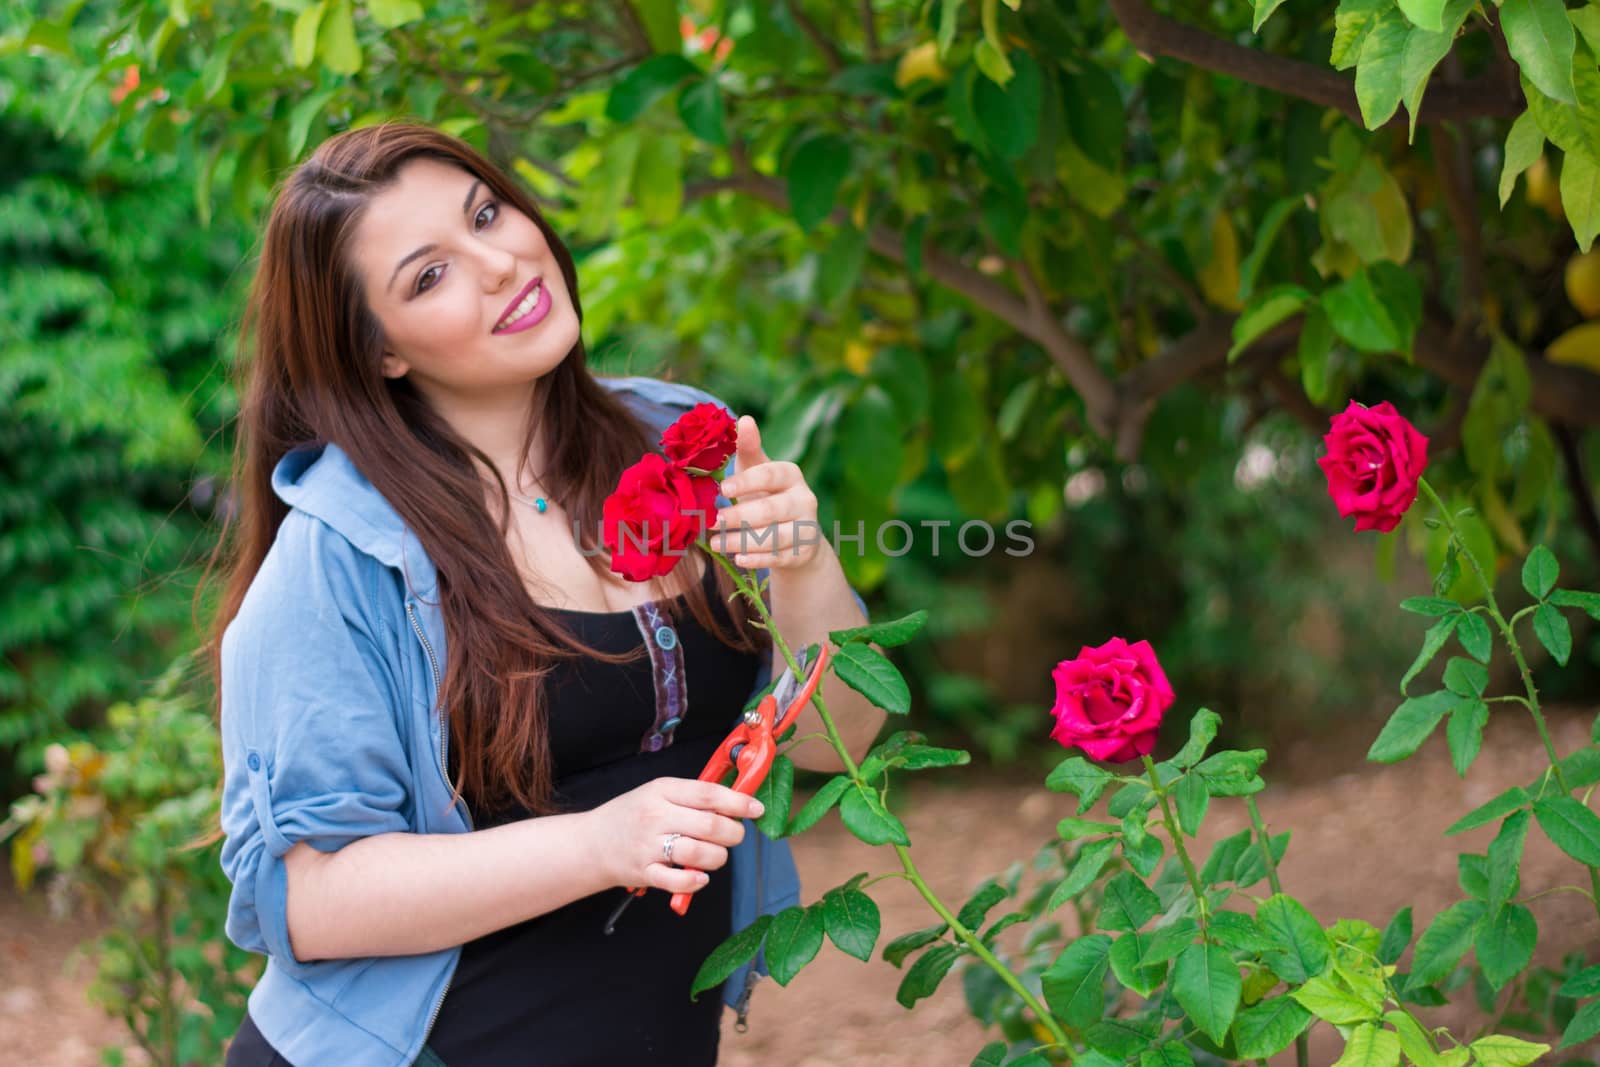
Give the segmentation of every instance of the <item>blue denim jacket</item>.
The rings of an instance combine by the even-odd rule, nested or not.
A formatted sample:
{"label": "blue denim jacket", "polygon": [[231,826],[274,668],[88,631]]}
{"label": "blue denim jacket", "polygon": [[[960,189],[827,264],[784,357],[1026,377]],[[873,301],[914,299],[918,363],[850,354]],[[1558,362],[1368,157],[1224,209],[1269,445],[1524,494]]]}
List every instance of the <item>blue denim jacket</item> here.
{"label": "blue denim jacket", "polygon": [[[221,721],[224,773],[220,821],[226,837],[220,861],[232,885],[225,930],[234,944],[269,957],[264,973],[248,998],[250,1014],[269,1043],[299,1067],[401,1067],[419,1058],[460,956],[459,946],[419,955],[300,961],[291,952],[287,926],[285,853],[299,840],[330,853],[362,837],[388,832],[459,833],[470,830],[464,803],[451,804],[439,694],[446,639],[434,565],[398,515],[337,445],[302,446],[284,457],[273,472],[273,489],[292,508],[222,640]],[[798,875],[787,840],[767,841],[748,820],[744,840],[730,852],[734,930],[800,901]],[[710,394],[684,385],[636,377],[601,380],[658,431]],[[767,973],[763,957],[729,977],[722,996],[743,1020],[757,975]],[[770,681],[770,664],[763,656],[755,689]]]}

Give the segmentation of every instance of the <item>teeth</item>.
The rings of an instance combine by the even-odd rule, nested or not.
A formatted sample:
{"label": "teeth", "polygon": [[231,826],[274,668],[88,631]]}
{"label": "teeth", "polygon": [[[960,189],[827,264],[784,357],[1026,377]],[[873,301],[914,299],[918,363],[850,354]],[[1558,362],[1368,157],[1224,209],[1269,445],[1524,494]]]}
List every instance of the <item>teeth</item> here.
{"label": "teeth", "polygon": [[523,301],[497,325],[497,329],[504,328],[530,312],[536,305],[542,292],[542,282],[536,284]]}

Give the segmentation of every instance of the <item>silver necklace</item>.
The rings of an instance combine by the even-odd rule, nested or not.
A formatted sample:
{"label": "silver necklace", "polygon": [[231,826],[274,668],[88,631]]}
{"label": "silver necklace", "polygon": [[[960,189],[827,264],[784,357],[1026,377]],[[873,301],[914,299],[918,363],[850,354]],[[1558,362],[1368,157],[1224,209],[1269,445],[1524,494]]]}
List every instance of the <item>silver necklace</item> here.
{"label": "silver necklace", "polygon": [[536,508],[541,513],[546,513],[549,501],[544,497],[531,498],[524,496],[508,488],[507,493],[513,499]]}

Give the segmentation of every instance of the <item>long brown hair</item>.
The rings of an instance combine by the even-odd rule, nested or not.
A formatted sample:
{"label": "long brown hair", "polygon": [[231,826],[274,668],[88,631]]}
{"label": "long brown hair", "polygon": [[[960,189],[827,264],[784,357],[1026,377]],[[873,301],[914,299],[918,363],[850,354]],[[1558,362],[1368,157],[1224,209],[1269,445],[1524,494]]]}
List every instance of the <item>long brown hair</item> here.
{"label": "long brown hair", "polygon": [[[226,521],[217,553],[227,580],[210,633],[210,661],[220,700],[220,645],[288,510],[271,488],[272,469],[288,450],[307,442],[335,442],[406,522],[437,567],[448,653],[441,697],[460,771],[456,792],[489,809],[516,803],[539,815],[555,812],[553,771],[540,682],[559,660],[578,656],[625,663],[646,652],[608,654],[577,641],[559,620],[531,599],[507,548],[510,509],[504,481],[486,455],[455,432],[406,380],[381,375],[382,334],[350,257],[350,239],[371,197],[394,183],[406,162],[423,157],[457,166],[485,183],[496,198],[534,219],[554,253],[581,322],[577,275],[570,252],[523,189],[468,144],[426,126],[393,122],[337,134],[282,180],[266,224],[240,336],[241,403],[234,466],[236,509]],[[594,573],[609,576],[608,558],[596,540],[603,502],[626,467],[660,444],[647,425],[589,372],[581,337],[561,363],[538,382],[523,453],[539,439],[549,460],[541,482],[565,506]],[[754,653],[770,649],[770,637],[750,624],[739,596],[728,605],[734,633],[717,624],[704,585],[685,578],[694,568],[682,566],[652,588],[660,600],[682,591],[693,616],[727,645]],[[481,469],[491,472],[501,501],[498,521],[490,514]],[[732,583],[698,546],[699,563],[716,571],[716,587],[726,600]]]}

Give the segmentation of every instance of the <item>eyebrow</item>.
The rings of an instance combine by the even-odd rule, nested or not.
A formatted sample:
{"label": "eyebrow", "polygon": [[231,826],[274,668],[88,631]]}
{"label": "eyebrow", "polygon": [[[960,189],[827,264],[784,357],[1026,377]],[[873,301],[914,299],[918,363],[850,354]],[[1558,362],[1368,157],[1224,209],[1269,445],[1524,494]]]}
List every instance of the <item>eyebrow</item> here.
{"label": "eyebrow", "polygon": [[[408,254],[399,261],[386,287],[386,291],[391,290],[395,279],[403,268],[412,261],[435,250],[438,246],[431,243],[420,247]],[[464,215],[469,211],[479,188],[483,184],[481,180],[475,180],[469,189],[463,203],[462,211]]]}

